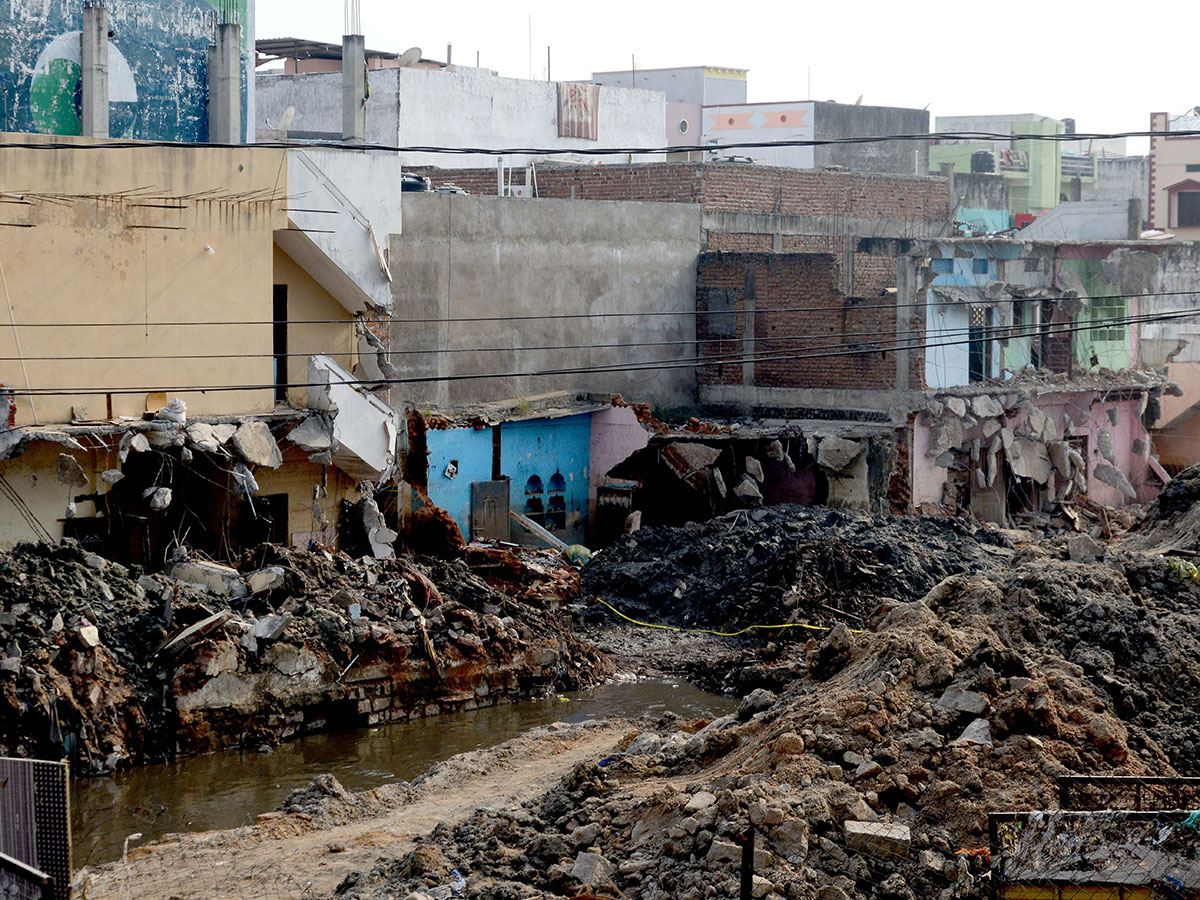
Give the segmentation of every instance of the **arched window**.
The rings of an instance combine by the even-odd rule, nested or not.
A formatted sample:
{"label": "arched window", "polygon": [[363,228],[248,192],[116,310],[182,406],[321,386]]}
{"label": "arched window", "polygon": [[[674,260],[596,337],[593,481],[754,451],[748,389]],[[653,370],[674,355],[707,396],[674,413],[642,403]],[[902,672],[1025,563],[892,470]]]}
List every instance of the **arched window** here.
{"label": "arched window", "polygon": [[546,513],[543,498],[543,483],[537,475],[533,475],[527,481],[525,489],[526,499],[524,509],[524,514],[537,524],[545,526]]}
{"label": "arched window", "polygon": [[566,521],[565,480],[562,474],[556,471],[551,477],[549,483],[549,495],[547,501],[547,509],[545,517],[545,527],[550,530],[565,530]]}

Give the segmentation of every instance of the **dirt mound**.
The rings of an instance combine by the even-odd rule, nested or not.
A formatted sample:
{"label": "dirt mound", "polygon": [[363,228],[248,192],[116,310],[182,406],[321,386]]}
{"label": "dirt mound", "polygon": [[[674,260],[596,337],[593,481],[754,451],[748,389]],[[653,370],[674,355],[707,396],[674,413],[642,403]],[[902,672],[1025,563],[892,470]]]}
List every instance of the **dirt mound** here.
{"label": "dirt mound", "polygon": [[[1013,593],[1029,586],[956,576],[937,586],[924,602],[885,602],[861,636],[840,625],[806,647],[803,667],[781,696],[760,690],[746,698],[738,712],[698,728],[668,715],[623,741],[617,754],[581,767],[543,797],[519,810],[482,810],[457,828],[440,827],[427,838],[425,856],[444,860],[466,876],[468,898],[572,897],[583,893],[657,900],[736,896],[741,839],[752,823],[758,833],[754,894],[761,897],[909,900],[916,896],[982,896],[981,859],[968,851],[987,846],[987,812],[998,809],[1034,809],[1054,806],[1059,774],[1172,774],[1164,753],[1143,730],[1120,720],[1111,698],[1094,687],[1079,664],[1026,642],[1017,610],[991,623]],[[370,900],[429,888],[437,873],[424,873],[415,853],[346,878],[337,896]],[[1105,576],[1094,567],[1086,575],[1102,586]]]}
{"label": "dirt mound", "polygon": [[1146,551],[1162,553],[1181,552],[1191,555],[1200,552],[1200,482],[1200,464],[1181,471],[1149,506],[1143,519],[1118,542],[1118,546],[1128,551]]}
{"label": "dirt mound", "polygon": [[644,528],[596,556],[584,572],[584,593],[602,596],[626,611],[647,614],[676,624],[729,629],[755,624],[861,622],[881,598],[917,600],[947,575],[981,571],[996,561],[985,549],[1006,543],[997,533],[974,528],[959,520],[881,516],[824,508],[784,506],[733,514],[680,528]]}
{"label": "dirt mound", "polygon": [[58,545],[25,544],[0,555],[0,755],[73,757],[80,771],[98,772],[185,752],[272,744],[297,734],[380,723],[586,686],[609,673],[607,661],[543,607],[495,590],[460,561],[412,557],[380,561],[266,545],[247,553],[240,572],[185,559],[195,571],[185,580],[140,574],[66,542]]}

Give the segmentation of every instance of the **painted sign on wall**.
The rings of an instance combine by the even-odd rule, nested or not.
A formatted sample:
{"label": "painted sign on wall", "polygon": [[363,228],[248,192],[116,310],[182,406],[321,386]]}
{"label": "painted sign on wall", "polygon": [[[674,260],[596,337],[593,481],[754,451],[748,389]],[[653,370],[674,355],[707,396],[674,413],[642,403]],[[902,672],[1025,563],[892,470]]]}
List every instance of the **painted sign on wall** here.
{"label": "painted sign on wall", "polygon": [[[109,0],[110,135],[117,138],[198,142],[207,140],[207,48],[214,40],[219,8],[231,10],[233,19],[243,25],[243,135],[252,114],[254,0]],[[8,48],[0,68],[0,131],[80,135],[80,34],[83,0],[11,0],[0,6],[0,46]]]}

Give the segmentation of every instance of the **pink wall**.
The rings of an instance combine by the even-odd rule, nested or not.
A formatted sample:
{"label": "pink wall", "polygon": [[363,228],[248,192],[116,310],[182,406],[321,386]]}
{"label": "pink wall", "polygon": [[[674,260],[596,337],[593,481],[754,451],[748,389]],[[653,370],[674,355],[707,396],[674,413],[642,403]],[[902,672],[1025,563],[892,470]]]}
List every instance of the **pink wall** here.
{"label": "pink wall", "polygon": [[598,487],[604,483],[607,473],[615,466],[637,451],[646,447],[649,442],[649,435],[639,422],[633,409],[629,407],[613,407],[593,413],[591,423],[590,453],[589,506],[594,514]]}

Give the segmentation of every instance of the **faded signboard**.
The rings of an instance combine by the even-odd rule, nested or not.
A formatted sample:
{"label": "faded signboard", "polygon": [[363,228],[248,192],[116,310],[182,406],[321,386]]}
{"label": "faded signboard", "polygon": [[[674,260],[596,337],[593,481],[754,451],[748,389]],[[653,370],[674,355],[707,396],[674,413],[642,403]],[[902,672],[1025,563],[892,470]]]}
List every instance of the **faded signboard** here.
{"label": "faded signboard", "polygon": [[[250,110],[254,0],[144,0],[109,3],[110,135],[116,138],[196,142],[207,140],[207,48],[213,41],[220,10],[243,26],[243,135]],[[76,0],[46,0],[35,2],[0,3],[0,46],[6,47],[4,63],[0,66],[0,130],[11,132],[80,135],[80,34],[83,6]]]}
{"label": "faded signboard", "polygon": [[557,86],[558,94],[558,136],[593,140],[598,140],[598,112],[600,85],[576,82],[559,82]]}

